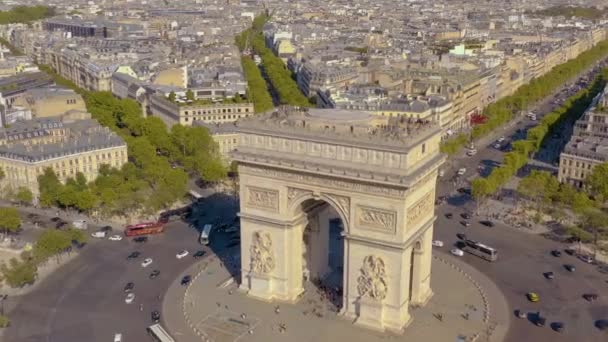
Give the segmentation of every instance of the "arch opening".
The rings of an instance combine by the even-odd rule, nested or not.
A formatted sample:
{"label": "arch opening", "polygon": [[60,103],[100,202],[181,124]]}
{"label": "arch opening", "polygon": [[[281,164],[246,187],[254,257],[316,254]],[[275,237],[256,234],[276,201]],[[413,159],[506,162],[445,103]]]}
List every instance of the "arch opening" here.
{"label": "arch opening", "polygon": [[302,277],[305,299],[319,301],[328,306],[331,311],[339,312],[343,306],[343,298],[345,242],[343,221],[337,210],[328,201],[313,199],[306,199],[298,206],[307,219],[307,223],[302,233]]}

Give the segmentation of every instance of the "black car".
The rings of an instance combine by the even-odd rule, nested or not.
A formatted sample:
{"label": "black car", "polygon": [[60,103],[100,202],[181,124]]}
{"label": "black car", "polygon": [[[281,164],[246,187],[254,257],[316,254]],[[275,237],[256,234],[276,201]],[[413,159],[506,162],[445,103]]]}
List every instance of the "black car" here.
{"label": "black car", "polygon": [[112,227],[108,225],[109,226],[104,226],[99,230],[101,231],[108,232],[113,230],[113,228]]}
{"label": "black car", "polygon": [[554,257],[561,257],[562,254],[561,251],[557,250],[552,250],[551,253]]}
{"label": "black car", "polygon": [[135,259],[139,257],[141,253],[137,251],[133,251],[135,252],[130,253],[127,258],[128,259]]}
{"label": "black car", "polygon": [[155,279],[153,278],[159,277],[157,276],[161,273],[160,272],[159,270],[154,270],[150,273],[149,278],[151,279]]}
{"label": "black car", "polygon": [[54,217],[52,218],[51,219],[52,222],[57,222],[63,220],[59,217]]}
{"label": "black car", "polygon": [[158,323],[160,320],[160,312],[158,311],[153,311],[151,314],[151,318],[154,323]]}
{"label": "black car", "polygon": [[457,189],[457,192],[462,194],[471,195],[471,189],[466,188],[462,187]]}
{"label": "black car", "polygon": [[146,236],[141,236],[134,238],[133,241],[139,243],[143,243],[148,241],[148,237]]}
{"label": "black car", "polygon": [[462,213],[461,216],[463,219],[468,220],[472,217],[471,216],[469,213]]}
{"label": "black car", "polygon": [[466,236],[464,233],[457,233],[456,235],[458,239],[462,240],[466,240],[467,237]]}
{"label": "black car", "polygon": [[599,319],[601,320],[597,320],[594,325],[596,326],[596,328],[602,331],[608,331],[608,319]]}
{"label": "black car", "polygon": [[572,248],[568,248],[564,250],[566,254],[567,254],[572,256],[576,254],[576,250]]}
{"label": "black car", "polygon": [[572,272],[574,272],[576,269],[574,265],[569,264],[565,264],[564,267],[567,271]]}
{"label": "black car", "polygon": [[592,293],[586,293],[585,295],[584,293],[582,297],[586,300],[590,302],[592,302],[598,299],[600,297],[596,294]]}
{"label": "black car", "polygon": [[181,285],[185,286],[189,284],[190,284],[190,283],[192,279],[193,278],[189,275],[187,275],[183,277],[181,281]]}
{"label": "black car", "polygon": [[461,222],[459,223],[465,227],[469,227],[470,225],[471,224],[467,221],[465,220],[461,220],[463,221],[459,221]]}
{"label": "black car", "polygon": [[205,252],[201,250],[200,250],[195,253],[193,255],[194,258],[199,258],[205,255]]}
{"label": "black car", "polygon": [[453,216],[453,214],[451,213],[446,213],[445,216],[446,218],[451,219]]}
{"label": "black car", "polygon": [[562,322],[555,322],[551,324],[551,327],[554,331],[562,333],[565,327],[565,324]]}
{"label": "black car", "polygon": [[546,272],[543,274],[545,277],[545,278],[550,280],[554,279],[555,275],[554,276],[554,272]]}
{"label": "black car", "polygon": [[483,220],[479,222],[486,227],[490,227],[490,228],[495,226],[495,224],[491,221],[487,220]]}
{"label": "black car", "polygon": [[534,321],[535,325],[539,327],[544,327],[546,323],[546,318],[542,316],[539,314],[537,314]]}
{"label": "black car", "polygon": [[132,282],[130,282],[126,284],[124,288],[124,292],[131,292],[134,288],[134,283]]}

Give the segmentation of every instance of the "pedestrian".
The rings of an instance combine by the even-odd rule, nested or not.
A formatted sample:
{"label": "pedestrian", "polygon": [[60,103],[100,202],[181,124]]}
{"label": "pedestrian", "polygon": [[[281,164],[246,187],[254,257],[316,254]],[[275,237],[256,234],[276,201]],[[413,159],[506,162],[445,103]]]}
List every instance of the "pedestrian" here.
{"label": "pedestrian", "polygon": [[143,311],[143,304],[140,304],[140,311]]}
{"label": "pedestrian", "polygon": [[278,314],[280,313],[280,308],[281,307],[277,306],[275,308],[275,313]]}

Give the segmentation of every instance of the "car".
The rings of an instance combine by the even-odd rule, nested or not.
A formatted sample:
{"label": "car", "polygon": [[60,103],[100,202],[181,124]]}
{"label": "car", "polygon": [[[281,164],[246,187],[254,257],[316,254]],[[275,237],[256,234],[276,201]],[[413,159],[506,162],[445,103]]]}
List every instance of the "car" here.
{"label": "car", "polygon": [[114,342],[122,342],[122,334],[120,333],[115,333],[114,338]]}
{"label": "car", "polygon": [[594,258],[588,255],[580,255],[579,258],[583,262],[591,264],[594,263]]}
{"label": "car", "polygon": [[604,319],[600,319],[596,321],[595,320],[595,324],[596,328],[602,331],[608,331],[608,318]]}
{"label": "car", "polygon": [[583,294],[582,297],[589,302],[591,302],[596,301],[599,297],[599,295],[594,293],[585,293],[587,294]]}
{"label": "car", "polygon": [[159,276],[160,272],[159,270],[154,270],[150,273],[149,278],[152,279],[153,279]]}
{"label": "car", "polygon": [[553,272],[549,271],[551,272],[546,272],[543,274],[545,278],[550,280],[554,279],[555,275],[554,276],[554,272]]}
{"label": "car", "polygon": [[526,294],[527,299],[531,302],[536,303],[534,302],[539,302],[540,299],[537,293],[533,292],[530,292]]}
{"label": "car", "polygon": [[496,143],[493,145],[493,149],[494,148],[499,150],[502,146],[500,143]]}
{"label": "car", "polygon": [[109,240],[114,241],[121,241],[123,239],[122,236],[118,235],[113,235],[109,237]]}
{"label": "car", "polygon": [[572,272],[574,272],[576,269],[574,265],[569,264],[565,264],[564,267],[567,271]]}
{"label": "car", "polygon": [[470,225],[471,224],[467,221],[465,220],[461,220],[463,221],[459,221],[461,222],[459,223],[465,227],[469,227]]}
{"label": "car", "polygon": [[95,238],[105,238],[106,236],[106,232],[102,231],[98,231],[91,234],[91,236]]}
{"label": "car", "polygon": [[190,283],[192,279],[193,278],[189,275],[185,275],[182,279],[181,281],[181,285],[185,286],[189,284],[190,284]]}
{"label": "car", "polygon": [[457,233],[456,235],[458,239],[462,240],[466,240],[467,239],[466,234],[462,233]]}
{"label": "car", "polygon": [[451,219],[453,216],[453,214],[451,213],[446,213],[445,216],[447,219]]}
{"label": "car", "polygon": [[463,213],[460,215],[463,219],[467,220],[471,219],[471,215],[468,213]]}
{"label": "car", "polygon": [[459,248],[455,248],[450,251],[450,252],[452,255],[461,257],[464,256],[464,252],[460,249]]}
{"label": "car", "polygon": [[438,247],[443,247],[444,245],[444,243],[442,241],[438,240],[434,240],[432,243],[433,246]]}
{"label": "car", "polygon": [[160,320],[160,312],[158,311],[152,311],[151,314],[151,319],[154,323],[158,323]]}
{"label": "car", "polygon": [[518,309],[516,315],[517,313],[517,317],[522,319],[527,318],[528,315],[527,312],[523,311],[524,310]]}
{"label": "car", "polygon": [[477,150],[475,149],[469,149],[466,153],[467,156],[473,156],[477,154]]}
{"label": "car", "polygon": [[179,259],[181,259],[187,256],[190,253],[186,250],[184,250],[180,251],[180,252],[176,254],[176,258]]}
{"label": "car", "polygon": [[124,292],[131,292],[134,288],[134,284],[133,282],[129,282],[125,285],[124,290]]}
{"label": "car", "polygon": [[131,292],[132,293],[128,293],[125,299],[125,303],[129,304],[133,303],[133,302],[135,298],[135,294]]}
{"label": "car", "polygon": [[472,194],[471,189],[462,187],[460,188],[458,188],[457,191],[462,194],[470,195]]}
{"label": "car", "polygon": [[562,254],[561,251],[557,250],[552,250],[551,253],[554,257],[561,257]]}
{"label": "car", "polygon": [[127,258],[127,259],[131,260],[129,259],[134,259],[138,258],[141,254],[141,253],[137,251],[133,251],[135,252],[130,253]]}
{"label": "car", "polygon": [[551,328],[555,331],[560,333],[564,331],[565,325],[563,322],[554,322],[551,324]]}
{"label": "car", "polygon": [[202,250],[200,250],[195,253],[193,255],[194,258],[199,258],[205,255],[205,252]]}
{"label": "car", "polygon": [[145,268],[146,267],[153,263],[153,262],[152,258],[146,258],[141,264],[141,266]]}
{"label": "car", "polygon": [[113,230],[112,226],[106,225],[107,226],[103,226],[100,230],[100,231],[109,232]]}
{"label": "car", "polygon": [[135,242],[140,243],[144,243],[148,241],[148,237],[146,236],[138,236],[140,237],[136,237],[132,240]]}
{"label": "car", "polygon": [[459,176],[463,176],[466,172],[467,171],[466,168],[461,168],[457,171],[457,175]]}
{"label": "car", "polygon": [[505,141],[507,139],[503,136],[502,136],[496,141],[499,143],[501,143]]}
{"label": "car", "polygon": [[539,327],[541,327],[545,326],[546,322],[546,318],[540,315],[538,312],[534,320],[534,324]]}
{"label": "car", "polygon": [[487,227],[491,228],[495,226],[494,222],[493,222],[489,220],[484,220],[480,221],[480,223],[481,224]]}
{"label": "car", "polygon": [[439,170],[438,175],[438,177],[443,177],[445,175],[445,171],[443,170]]}
{"label": "car", "polygon": [[565,253],[572,256],[576,254],[576,250],[573,248],[567,248],[563,251],[565,251]]}

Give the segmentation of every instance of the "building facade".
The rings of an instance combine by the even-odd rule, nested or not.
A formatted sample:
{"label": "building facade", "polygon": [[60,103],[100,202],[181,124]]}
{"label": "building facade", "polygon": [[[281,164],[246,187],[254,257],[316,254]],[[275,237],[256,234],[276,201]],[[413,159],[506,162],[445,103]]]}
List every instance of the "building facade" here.
{"label": "building facade", "polygon": [[197,102],[187,103],[172,102],[162,96],[156,95],[151,95],[149,102],[150,110],[151,114],[160,118],[169,126],[176,124],[180,124],[189,126],[198,121],[210,124],[214,124],[232,122],[242,118],[252,116],[254,113],[253,103],[246,102],[242,103],[208,103],[204,102],[199,104]]}

